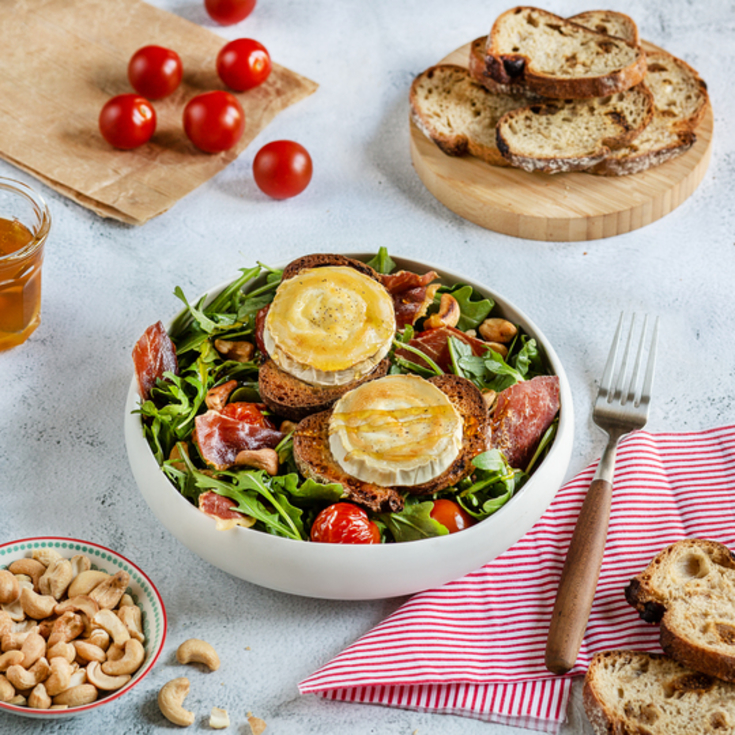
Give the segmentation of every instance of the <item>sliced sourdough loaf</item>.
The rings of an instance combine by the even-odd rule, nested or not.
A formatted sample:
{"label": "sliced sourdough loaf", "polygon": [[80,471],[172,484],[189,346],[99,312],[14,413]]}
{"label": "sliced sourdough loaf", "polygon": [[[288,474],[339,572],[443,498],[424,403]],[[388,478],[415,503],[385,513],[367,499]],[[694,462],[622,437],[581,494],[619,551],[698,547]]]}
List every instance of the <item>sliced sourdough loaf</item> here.
{"label": "sliced sourdough loaf", "polygon": [[416,77],[411,87],[409,98],[412,122],[447,155],[460,156],[468,153],[495,165],[508,165],[498,150],[495,133],[496,124],[505,113],[529,103],[529,98],[524,95],[494,94],[472,79],[467,69],[458,65],[442,64],[428,69]]}
{"label": "sliced sourdough loaf", "polygon": [[655,735],[729,734],[735,732],[735,686],[693,671],[662,655],[630,651],[609,651],[596,654],[591,662],[585,678],[583,698],[585,711],[596,735],[626,735],[636,733]]}
{"label": "sliced sourdough loaf", "polygon": [[648,69],[646,84],[653,95],[654,113],[650,124],[630,145],[616,151],[592,169],[592,173],[604,175],[622,175],[638,173],[663,163],[687,151],[696,141],[695,128],[702,118],[708,106],[708,95],[706,85],[694,69],[682,60],[664,51],[648,53]]}
{"label": "sliced sourdough loaf", "polygon": [[487,74],[494,80],[502,84],[521,84],[531,93],[546,97],[558,99],[602,97],[631,88],[642,81],[646,73],[646,56],[640,46],[622,38],[608,35],[537,8],[520,6],[507,11],[497,18],[488,37],[486,51]]}
{"label": "sliced sourdough loaf", "polygon": [[660,622],[660,641],[665,652],[679,663],[701,673],[735,683],[735,557],[726,546],[712,541],[699,539],[685,539],[666,548],[656,556],[644,571],[632,579],[625,591],[627,601],[636,608],[643,619],[649,622]]}
{"label": "sliced sourdough loaf", "polygon": [[548,173],[570,172],[588,169],[608,157],[613,149],[625,145],[639,135],[653,117],[653,98],[645,84],[640,84],[632,89],[602,98],[548,102],[529,106],[508,112],[498,121],[496,132],[498,149],[510,164],[529,172],[540,171]]}

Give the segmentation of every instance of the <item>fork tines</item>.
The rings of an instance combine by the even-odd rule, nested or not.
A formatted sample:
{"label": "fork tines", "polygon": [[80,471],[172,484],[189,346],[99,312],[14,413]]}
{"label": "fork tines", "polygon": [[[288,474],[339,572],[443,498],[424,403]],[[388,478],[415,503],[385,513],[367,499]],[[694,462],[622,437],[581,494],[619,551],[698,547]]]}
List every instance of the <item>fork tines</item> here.
{"label": "fork tines", "polygon": [[[624,350],[619,365],[617,359],[620,346],[624,339],[623,332],[625,313],[622,311],[600,385],[598,399],[607,397],[607,402],[619,401],[621,405],[631,402],[637,407],[650,401],[654,374],[659,324],[659,317],[656,317],[651,338],[647,340],[648,322],[648,315],[644,315],[635,361],[629,377],[629,365],[634,334],[636,333],[636,313],[632,314]],[[645,367],[645,374],[641,385],[640,375],[643,364]],[[628,388],[627,393],[624,389],[627,383]]]}

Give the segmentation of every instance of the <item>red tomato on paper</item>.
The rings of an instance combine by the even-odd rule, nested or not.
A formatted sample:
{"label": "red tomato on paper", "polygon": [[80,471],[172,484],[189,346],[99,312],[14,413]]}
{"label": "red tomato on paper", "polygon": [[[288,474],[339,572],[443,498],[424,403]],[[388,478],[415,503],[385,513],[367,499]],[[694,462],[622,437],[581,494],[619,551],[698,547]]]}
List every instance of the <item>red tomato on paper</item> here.
{"label": "red tomato on paper", "polygon": [[312,542],[348,544],[367,544],[380,543],[381,539],[380,532],[376,524],[369,520],[366,512],[357,506],[346,502],[340,502],[329,506],[318,514],[312,526],[310,536]]}
{"label": "red tomato on paper", "polygon": [[285,199],[298,195],[307,187],[311,179],[313,170],[311,157],[306,149],[296,142],[285,140],[279,140],[267,144],[258,151],[253,162],[253,172],[256,183],[261,190],[270,197],[277,199]]}
{"label": "red tomato on paper", "polygon": [[227,86],[236,91],[241,92],[258,86],[264,82],[270,74],[272,67],[270,56],[266,48],[256,40],[244,38],[234,40],[224,46],[219,52],[216,64],[218,75]]}
{"label": "red tomato on paper", "polygon": [[100,113],[98,121],[100,131],[105,140],[114,147],[125,150],[136,148],[150,140],[156,129],[156,113],[150,102],[145,98],[135,94],[123,94],[112,98],[103,107]]}
{"label": "red tomato on paper", "polygon": [[246,18],[252,11],[256,4],[256,0],[205,0],[204,4],[207,12],[211,18],[221,25],[229,25],[237,23]]}
{"label": "red tomato on paper", "polygon": [[245,128],[245,114],[238,100],[229,92],[218,90],[198,95],[190,100],[183,111],[183,123],[186,134],[196,147],[208,153],[218,153],[232,148],[241,138]]}
{"label": "red tomato on paper", "polygon": [[176,52],[160,46],[151,45],[142,48],[135,52],[128,63],[128,77],[131,85],[137,93],[149,99],[155,100],[168,96],[176,90],[181,82],[183,74],[183,68],[181,60]]}

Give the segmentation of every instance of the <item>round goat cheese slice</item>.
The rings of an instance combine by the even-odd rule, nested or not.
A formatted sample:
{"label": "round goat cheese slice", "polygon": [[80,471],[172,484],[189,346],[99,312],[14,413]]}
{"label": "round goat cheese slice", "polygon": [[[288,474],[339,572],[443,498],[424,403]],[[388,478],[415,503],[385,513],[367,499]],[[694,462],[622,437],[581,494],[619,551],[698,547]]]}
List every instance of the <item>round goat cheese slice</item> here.
{"label": "round goat cheese slice", "polygon": [[344,385],[368,374],[389,353],[396,329],[395,312],[392,297],[382,284],[352,268],[343,266],[327,266],[305,270],[280,284],[266,317],[263,339],[267,351],[278,367],[297,378],[314,385]]}
{"label": "round goat cheese slice", "polygon": [[430,481],[445,471],[459,455],[463,440],[463,419],[448,397],[435,385],[420,377],[411,375],[392,375],[365,383],[342,396],[334,406],[329,424],[329,444],[332,455],[343,470],[356,479],[387,487],[419,485]]}

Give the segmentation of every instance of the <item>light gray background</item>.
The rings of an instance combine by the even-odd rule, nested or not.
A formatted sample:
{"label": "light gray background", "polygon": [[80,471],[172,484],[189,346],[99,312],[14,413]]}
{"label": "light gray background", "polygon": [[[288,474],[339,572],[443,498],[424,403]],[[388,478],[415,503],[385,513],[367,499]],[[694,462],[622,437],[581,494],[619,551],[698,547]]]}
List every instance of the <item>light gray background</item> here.
{"label": "light gray background", "polygon": [[[642,36],[693,64],[708,83],[714,107],[715,135],[711,167],[696,194],[666,218],[630,234],[586,243],[548,243],[516,239],[486,231],[455,216],[427,193],[410,164],[407,96],[412,77],[453,50],[488,31],[495,17],[509,6],[494,0],[342,0],[260,0],[253,15],[238,26],[218,27],[205,14],[201,0],[156,0],[152,3],[213,30],[226,38],[257,37],[276,61],[320,83],[317,93],[279,116],[230,167],[160,217],[139,228],[108,222],[40,185],[54,215],[44,274],[43,321],[26,345],[0,355],[0,542],[35,535],[67,535],[108,545],[133,560],[152,577],[166,601],[170,634],[160,663],[146,681],[107,711],[54,726],[0,714],[1,733],[154,733],[176,729],[160,716],[155,700],[158,687],[181,671],[172,664],[175,647],[188,636],[202,637],[216,645],[223,663],[218,673],[191,672],[190,708],[204,715],[214,703],[231,711],[231,732],[249,733],[244,716],[249,710],[268,721],[268,733],[386,735],[476,733],[494,735],[523,731],[458,717],[329,702],[298,694],[296,684],[393,611],[403,600],[340,603],[303,599],[258,588],[230,577],[197,558],[160,527],[139,494],[128,466],[122,434],[123,405],[131,376],[130,348],[147,325],[176,313],[175,285],[194,296],[256,261],[283,262],[309,252],[377,250],[383,244],[394,254],[428,260],[485,282],[517,304],[547,333],[566,367],[574,395],[577,433],[569,477],[599,456],[604,436],[592,425],[589,409],[620,309],[662,315],[660,357],[649,427],[653,431],[697,430],[732,422],[734,229],[733,38],[735,19],[732,2],[619,2],[612,7],[636,18]],[[279,138],[296,139],[312,153],[315,174],[308,191],[293,200],[278,203],[263,196],[252,181],[251,162],[260,145]],[[588,733],[577,685],[563,734]],[[597,6],[577,1],[549,1],[544,8],[568,16]],[[9,164],[0,163],[0,174],[35,183]]]}

